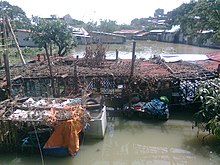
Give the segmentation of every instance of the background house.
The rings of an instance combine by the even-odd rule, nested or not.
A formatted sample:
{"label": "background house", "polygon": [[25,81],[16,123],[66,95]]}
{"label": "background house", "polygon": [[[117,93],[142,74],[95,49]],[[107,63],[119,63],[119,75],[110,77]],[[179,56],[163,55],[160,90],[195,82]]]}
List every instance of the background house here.
{"label": "background house", "polygon": [[77,43],[80,45],[84,45],[93,43],[92,42],[92,38],[86,30],[82,27],[81,28],[71,27],[73,33],[77,40]]}
{"label": "background house", "polygon": [[123,29],[125,30],[117,31],[113,32],[113,33],[118,35],[122,35],[126,36],[126,39],[134,39],[135,36],[146,31],[142,30],[127,30]]}
{"label": "background house", "polygon": [[[15,32],[16,38],[20,47],[36,47],[39,45],[35,44],[36,43],[32,40],[31,35],[31,30],[23,29],[16,29]],[[13,39],[12,41],[12,45],[15,45],[15,41]]]}
{"label": "background house", "polygon": [[122,44],[126,42],[126,36],[122,35],[115,34],[111,33],[107,33],[103,32],[92,31],[91,33],[90,31],[90,35],[93,37],[93,41],[94,43],[101,42],[105,44]]}

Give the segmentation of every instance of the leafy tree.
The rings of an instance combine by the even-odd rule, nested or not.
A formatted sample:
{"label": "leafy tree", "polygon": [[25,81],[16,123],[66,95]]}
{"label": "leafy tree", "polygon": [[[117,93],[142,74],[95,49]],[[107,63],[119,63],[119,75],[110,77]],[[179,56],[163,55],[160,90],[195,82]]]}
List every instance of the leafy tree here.
{"label": "leafy tree", "polygon": [[198,31],[209,30],[213,30],[214,32],[214,37],[219,40],[220,40],[220,0],[200,0],[196,1],[191,1],[191,2],[187,4],[187,3],[182,4],[181,6],[168,13],[168,20],[167,22],[171,25],[180,25],[182,32],[187,35],[192,35],[198,32]]}
{"label": "leafy tree", "polygon": [[73,47],[77,45],[75,37],[73,35],[72,31],[64,21],[58,18],[46,19],[44,19],[35,17],[33,18],[34,24],[32,28],[33,39],[39,46],[40,47],[44,47],[46,52],[48,52],[48,46],[55,45],[58,49],[58,54],[59,56],[63,56],[70,51]]}
{"label": "leafy tree", "polygon": [[119,25],[119,30],[126,29],[133,29],[135,28],[131,25],[126,24],[123,24]]}
{"label": "leafy tree", "polygon": [[156,9],[154,13],[154,17],[163,17],[164,15],[164,9],[163,9],[157,8],[159,9]]}
{"label": "leafy tree", "polygon": [[93,31],[97,30],[98,23],[93,21],[89,21],[91,22],[86,23],[85,28],[89,31]]}
{"label": "leafy tree", "polygon": [[205,129],[215,135],[220,139],[220,79],[216,78],[218,79],[210,80],[206,81],[202,87],[198,89],[195,95],[195,100],[199,100],[203,103],[202,104],[201,110],[194,114],[194,120],[196,124],[196,126],[200,123],[206,124],[205,125]]}
{"label": "leafy tree", "polygon": [[197,31],[200,30],[213,30],[215,34],[215,38],[218,38],[220,41],[220,0],[199,0],[196,4],[191,12],[189,12],[189,16],[190,16],[195,19],[193,26]]}
{"label": "leafy tree", "polygon": [[143,25],[144,26],[148,26],[149,24],[148,19],[146,18],[139,18],[141,19],[136,18],[131,21],[131,25],[137,29],[141,29]]}
{"label": "leafy tree", "polygon": [[[16,6],[14,6],[5,1],[4,0],[0,6],[1,10],[2,11],[4,11],[4,14],[9,18],[14,29],[19,29],[24,28],[29,29],[31,25],[31,23],[30,19],[27,18],[26,14],[20,7]],[[3,12],[1,12],[0,13],[0,17],[2,17]]]}
{"label": "leafy tree", "polygon": [[193,17],[189,16],[189,14],[193,9],[196,4],[196,2],[192,1],[189,3],[183,3],[182,5],[175,9],[170,12],[167,13],[167,16],[168,18],[166,22],[172,27],[172,25],[180,25],[180,26],[182,30],[185,34],[192,34],[195,32],[192,32],[193,27],[192,27],[195,21],[196,21]]}
{"label": "leafy tree", "polygon": [[100,25],[98,27],[99,31],[101,31],[111,33],[118,30],[119,28],[119,26],[118,26],[116,21],[110,20],[100,20]]}

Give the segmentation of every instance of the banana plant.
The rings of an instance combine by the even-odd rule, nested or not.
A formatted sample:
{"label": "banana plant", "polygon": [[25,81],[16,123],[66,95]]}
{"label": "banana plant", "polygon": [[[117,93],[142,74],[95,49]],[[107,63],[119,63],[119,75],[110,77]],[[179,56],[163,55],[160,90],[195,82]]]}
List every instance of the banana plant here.
{"label": "banana plant", "polygon": [[203,85],[196,91],[194,101],[198,101],[199,99],[202,103],[202,106],[201,106],[199,111],[198,112],[194,114],[193,118],[195,122],[195,126],[196,126],[200,123],[205,124],[205,129],[215,135],[220,139],[220,79],[216,78],[218,79],[208,80],[203,83]]}

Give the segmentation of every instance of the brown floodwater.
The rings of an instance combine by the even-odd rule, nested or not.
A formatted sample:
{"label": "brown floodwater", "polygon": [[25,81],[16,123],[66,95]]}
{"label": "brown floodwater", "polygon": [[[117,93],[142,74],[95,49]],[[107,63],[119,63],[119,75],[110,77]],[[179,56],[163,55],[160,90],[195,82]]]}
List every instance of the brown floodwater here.
{"label": "brown floodwater", "polygon": [[108,118],[108,125],[104,139],[93,139],[85,137],[76,156],[74,158],[70,157],[66,157],[62,158],[43,156],[43,158],[38,154],[33,155],[29,154],[23,156],[12,154],[0,155],[0,165],[44,165],[99,165],[220,165],[220,141],[216,137],[211,135],[205,138],[203,143],[202,137],[208,134],[208,132],[201,132],[197,138],[197,128],[192,129],[192,113],[187,112],[187,111],[176,112],[172,112],[169,121],[161,122],[151,120],[135,118],[129,119],[121,117],[116,117]]}
{"label": "brown floodwater", "polygon": [[[180,44],[169,43],[165,42],[149,41],[135,41],[136,43],[136,49],[135,54],[137,58],[143,58],[148,59],[156,55],[167,54],[208,54],[214,52],[219,51],[220,49],[207,48],[194,46],[190,45]],[[116,49],[118,50],[119,54],[119,58],[123,59],[127,59],[132,58],[132,53],[133,41],[129,40],[124,44],[115,44],[103,45],[103,46],[106,50],[106,57],[112,59],[114,59],[116,55]],[[85,50],[85,45],[79,45],[79,46],[75,48],[72,52],[74,56],[79,55],[79,57],[83,57]],[[93,48],[97,47],[94,45],[89,45]]]}
{"label": "brown floodwater", "polygon": [[[207,132],[201,132],[197,138],[197,128],[192,129],[192,114],[186,111],[171,113],[171,118],[165,122],[150,121],[145,119],[129,119],[116,117],[114,118],[108,118],[108,125],[104,139],[93,139],[85,138],[76,157],[70,157],[60,158],[44,156],[42,157],[38,154],[31,155],[31,154],[24,155],[16,154],[0,154],[0,165],[81,165],[220,165],[220,141],[213,136],[207,136],[203,144],[202,137],[208,134]],[[220,50],[216,49],[204,48],[187,45],[150,41],[136,41],[136,54],[137,58],[144,58],[148,59],[154,55],[167,54],[207,54]],[[115,50],[118,49],[120,58],[131,58],[132,46],[132,41],[129,41],[125,44],[111,45],[106,46],[107,54],[106,52],[108,58],[115,58]],[[83,55],[86,46],[78,46],[73,52],[74,55]]]}

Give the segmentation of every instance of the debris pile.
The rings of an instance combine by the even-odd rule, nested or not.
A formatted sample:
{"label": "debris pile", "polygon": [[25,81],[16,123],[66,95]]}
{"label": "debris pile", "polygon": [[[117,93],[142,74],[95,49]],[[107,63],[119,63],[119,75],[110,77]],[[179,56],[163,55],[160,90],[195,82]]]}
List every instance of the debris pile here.
{"label": "debris pile", "polygon": [[70,99],[61,99],[63,98],[57,99],[48,99],[50,98],[43,99],[39,99],[27,98],[24,102],[20,102],[20,100],[15,100],[11,103],[9,99],[1,103],[0,106],[4,111],[1,111],[0,115],[1,113],[0,119],[3,120],[9,120],[19,122],[35,122],[32,124],[51,125],[57,121],[72,120],[80,120],[84,126],[88,121],[89,123],[90,118],[88,114],[84,108],[80,105],[81,101],[81,99],[80,98]]}

